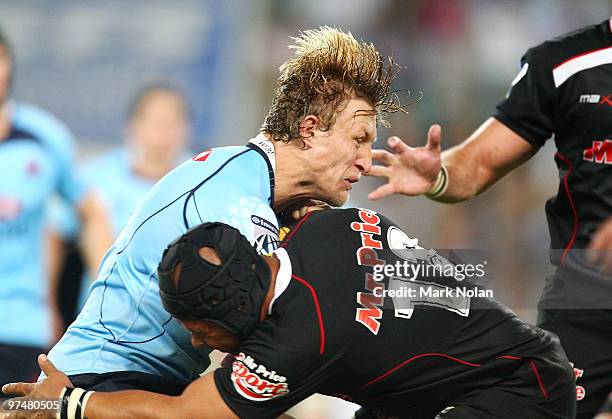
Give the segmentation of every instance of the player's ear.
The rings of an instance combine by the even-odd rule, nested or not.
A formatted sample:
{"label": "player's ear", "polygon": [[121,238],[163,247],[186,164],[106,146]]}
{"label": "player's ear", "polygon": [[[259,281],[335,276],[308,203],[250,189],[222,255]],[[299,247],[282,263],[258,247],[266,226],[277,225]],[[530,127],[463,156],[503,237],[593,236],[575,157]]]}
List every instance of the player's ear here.
{"label": "player's ear", "polygon": [[314,138],[315,132],[318,128],[320,124],[320,120],[318,116],[314,115],[308,115],[302,119],[299,128],[299,132],[300,136],[306,147],[312,147]]}

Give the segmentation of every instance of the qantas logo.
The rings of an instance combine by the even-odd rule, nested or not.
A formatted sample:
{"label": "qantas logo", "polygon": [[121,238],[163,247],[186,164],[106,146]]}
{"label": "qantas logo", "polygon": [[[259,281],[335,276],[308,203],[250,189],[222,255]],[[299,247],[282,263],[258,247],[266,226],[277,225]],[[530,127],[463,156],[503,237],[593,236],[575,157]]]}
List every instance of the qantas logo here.
{"label": "qantas logo", "polygon": [[252,357],[240,352],[236,358],[232,365],[232,372],[230,377],[236,391],[248,400],[257,401],[265,401],[288,393],[289,389],[286,377],[277,374],[274,370],[270,371],[263,365],[256,363]]}
{"label": "qantas logo", "polygon": [[606,96],[597,94],[584,94],[579,96],[579,103],[586,104],[604,104],[612,107],[612,94]]}
{"label": "qantas logo", "polygon": [[612,140],[606,139],[607,140],[593,141],[592,143],[592,147],[588,148],[583,151],[583,160],[591,162],[599,163],[604,164],[612,164]]}
{"label": "qantas logo", "polygon": [[202,162],[206,161],[208,157],[212,154],[213,150],[209,149],[202,152],[192,158],[193,161],[198,161]]}

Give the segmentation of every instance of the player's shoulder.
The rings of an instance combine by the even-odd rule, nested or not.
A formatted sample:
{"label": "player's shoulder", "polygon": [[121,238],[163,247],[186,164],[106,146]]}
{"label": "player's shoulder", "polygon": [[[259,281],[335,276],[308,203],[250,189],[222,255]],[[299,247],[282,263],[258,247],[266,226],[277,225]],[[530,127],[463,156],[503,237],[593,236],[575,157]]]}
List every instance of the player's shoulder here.
{"label": "player's shoulder", "polygon": [[540,62],[554,68],[561,64],[578,56],[610,46],[610,19],[599,24],[587,26],[561,35],[545,41],[529,49],[525,55],[529,61],[529,59]]}
{"label": "player's shoulder", "polygon": [[74,139],[72,134],[68,127],[58,118],[49,112],[37,106],[27,103],[17,102],[13,104],[12,124],[18,128],[31,134],[38,139],[55,147],[65,147],[70,148],[74,146]]}
{"label": "player's shoulder", "polygon": [[185,161],[166,175],[163,179],[163,184],[173,184],[177,183],[195,185],[207,183],[216,187],[221,187],[219,181],[223,184],[221,194],[238,193],[249,186],[251,182],[255,183],[260,178],[256,175],[258,163],[262,169],[265,165],[259,155],[248,148],[243,146],[228,146],[209,149],[200,152]]}
{"label": "player's shoulder", "polygon": [[[208,172],[212,174],[219,174],[222,169],[230,168],[229,172],[234,174],[244,182],[247,182],[255,173],[258,168],[267,168],[266,164],[261,156],[252,149],[245,146],[226,146],[208,149],[200,152],[184,162],[183,164],[178,167],[178,171],[186,173],[190,173],[195,171],[198,175]],[[228,170],[223,170],[223,175],[228,177]]]}
{"label": "player's shoulder", "polygon": [[227,163],[236,158],[241,157],[243,161],[252,158],[259,158],[256,153],[248,153],[252,150],[245,146],[225,146],[221,147],[210,148],[203,151],[199,152],[186,161],[191,162],[197,166],[202,168],[211,165]]}

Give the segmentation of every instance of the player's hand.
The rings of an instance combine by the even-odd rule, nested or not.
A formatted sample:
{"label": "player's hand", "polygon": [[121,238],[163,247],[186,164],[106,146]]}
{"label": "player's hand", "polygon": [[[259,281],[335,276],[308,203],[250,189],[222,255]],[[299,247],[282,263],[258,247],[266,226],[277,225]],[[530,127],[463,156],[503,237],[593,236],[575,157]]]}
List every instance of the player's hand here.
{"label": "player's hand", "polygon": [[62,372],[57,369],[45,355],[39,355],[38,360],[39,366],[46,376],[42,381],[35,383],[30,383],[22,382],[6,384],[2,387],[3,394],[21,396],[28,399],[45,398],[51,399],[60,397],[61,392],[64,387],[73,387],[73,385],[67,376]]}
{"label": "player's hand", "polygon": [[612,216],[608,220],[601,224],[592,239],[588,247],[588,256],[589,262],[599,265],[601,268],[603,273],[608,274],[612,274]]}
{"label": "player's hand", "polygon": [[374,165],[366,175],[387,178],[388,182],[369,194],[369,199],[376,200],[392,194],[399,193],[412,196],[426,193],[434,184],[441,169],[441,127],[433,124],[428,131],[427,142],[426,146],[414,148],[407,145],[398,137],[390,137],[388,143],[393,153],[383,150],[372,150],[373,159],[383,163],[380,165]]}

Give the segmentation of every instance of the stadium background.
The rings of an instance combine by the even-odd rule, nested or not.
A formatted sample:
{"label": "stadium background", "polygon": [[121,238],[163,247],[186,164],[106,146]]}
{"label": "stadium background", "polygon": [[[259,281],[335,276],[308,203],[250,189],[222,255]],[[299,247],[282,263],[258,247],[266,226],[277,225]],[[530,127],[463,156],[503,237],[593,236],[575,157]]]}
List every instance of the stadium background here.
{"label": "stadium background", "polygon": [[[409,114],[391,116],[392,129],[380,128],[377,147],[382,147],[391,132],[415,146],[423,144],[428,126],[435,122],[443,125],[443,149],[462,140],[490,115],[518,71],[520,58],[526,49],[550,37],[601,21],[612,14],[612,4],[606,0],[508,0],[495,2],[482,0],[340,0],[174,1],[152,0],[144,1],[90,0],[86,2],[62,0],[1,0],[0,5],[0,25],[10,38],[16,52],[16,76],[13,97],[40,105],[65,121],[79,139],[80,159],[85,161],[121,143],[123,123],[129,100],[143,83],[163,79],[175,83],[185,89],[193,110],[194,121],[191,148],[195,151],[220,145],[241,144],[256,134],[273,94],[278,65],[289,56],[289,37],[300,31],[322,25],[337,26],[376,44],[384,54],[393,54],[405,68],[394,87],[412,91],[402,99],[409,102],[423,95],[421,100],[409,107]],[[461,205],[443,206],[421,198],[392,197],[379,202],[368,202],[367,195],[380,181],[367,178],[353,189],[352,205],[365,206],[387,214],[428,247],[486,250],[492,259],[498,299],[515,309],[526,320],[535,321],[535,304],[548,271],[547,248],[549,241],[543,209],[544,201],[555,192],[557,181],[550,143],[527,164],[488,193]],[[294,411],[297,417],[348,417],[341,404],[321,398]]]}

